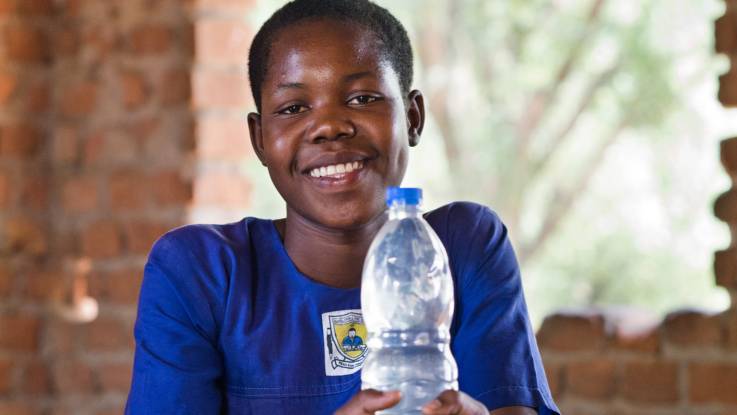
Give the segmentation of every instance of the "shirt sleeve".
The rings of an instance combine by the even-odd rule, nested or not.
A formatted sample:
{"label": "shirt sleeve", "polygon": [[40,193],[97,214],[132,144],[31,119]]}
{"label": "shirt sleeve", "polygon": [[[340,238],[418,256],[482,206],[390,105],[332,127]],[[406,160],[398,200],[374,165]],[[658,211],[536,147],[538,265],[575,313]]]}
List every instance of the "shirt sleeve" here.
{"label": "shirt sleeve", "polygon": [[518,264],[505,227],[495,213],[485,207],[473,204],[454,206],[448,232],[451,236],[457,252],[455,264],[451,257],[451,264],[456,274],[456,306],[452,331],[453,339],[451,346],[459,368],[459,388],[486,405],[490,409],[512,406],[524,406],[536,408],[540,415],[559,413],[550,393],[542,362],[528,315]]}
{"label": "shirt sleeve", "polygon": [[215,345],[215,324],[206,305],[206,296],[199,296],[194,288],[196,284],[182,282],[195,277],[197,270],[190,267],[179,246],[165,236],[155,244],[145,268],[139,300],[138,314],[134,331],[136,343],[132,384],[125,410],[125,415],[168,414],[216,414],[220,412],[223,399],[220,384],[224,365]]}

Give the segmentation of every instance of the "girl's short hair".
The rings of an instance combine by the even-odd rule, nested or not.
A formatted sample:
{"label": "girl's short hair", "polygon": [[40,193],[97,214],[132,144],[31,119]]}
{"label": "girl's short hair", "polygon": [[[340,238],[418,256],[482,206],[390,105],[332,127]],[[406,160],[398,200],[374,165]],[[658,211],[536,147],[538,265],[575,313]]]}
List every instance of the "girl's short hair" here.
{"label": "girl's short hair", "polygon": [[253,39],[249,53],[249,79],[254,100],[258,111],[261,112],[261,87],[267,72],[268,61],[273,41],[280,30],[301,21],[326,18],[353,22],[363,26],[376,36],[383,58],[387,60],[398,75],[401,90],[404,96],[409,93],[413,77],[413,57],[411,45],[405,28],[389,11],[367,0],[293,0],[275,12],[261,27]]}

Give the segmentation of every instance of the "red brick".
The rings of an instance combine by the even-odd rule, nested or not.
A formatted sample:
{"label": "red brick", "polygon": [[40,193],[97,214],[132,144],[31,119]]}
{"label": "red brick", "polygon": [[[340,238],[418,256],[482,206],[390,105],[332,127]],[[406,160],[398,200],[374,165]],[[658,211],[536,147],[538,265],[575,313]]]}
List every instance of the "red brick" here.
{"label": "red brick", "polygon": [[0,316],[0,349],[4,349],[12,351],[35,352],[38,348],[40,323],[38,319],[33,317],[19,316]]}
{"label": "red brick", "polygon": [[154,174],[149,180],[149,187],[148,191],[153,198],[155,204],[159,206],[182,206],[192,201],[193,193],[193,184],[188,180],[184,178],[176,171],[163,171]]}
{"label": "red brick", "polygon": [[605,359],[596,359],[598,360],[581,361],[577,361],[570,364],[566,367],[566,385],[565,389],[567,394],[589,399],[602,400],[606,400],[614,395],[615,387],[615,365],[613,361]]}
{"label": "red brick", "polygon": [[41,211],[49,208],[48,185],[45,177],[28,175],[28,176],[24,177],[22,185],[20,202],[21,202],[25,209]]}
{"label": "red brick", "polygon": [[202,118],[198,124],[197,141],[197,152],[199,157],[203,159],[224,160],[241,160],[252,156],[253,154],[246,122],[241,118],[214,115]]}
{"label": "red brick", "polygon": [[84,162],[89,165],[101,164],[105,157],[105,136],[101,133],[95,134],[88,137],[84,143],[83,154]]}
{"label": "red brick", "polygon": [[108,220],[101,220],[90,225],[83,231],[82,238],[82,251],[84,255],[94,259],[101,258],[111,258],[121,253],[121,246],[120,233],[117,224]]}
{"label": "red brick", "polygon": [[59,58],[67,57],[75,55],[79,50],[80,41],[77,29],[72,27],[67,27],[54,32],[53,44],[55,56]]}
{"label": "red brick", "polygon": [[161,123],[159,118],[145,118],[133,120],[130,120],[130,124],[129,124],[124,128],[134,137],[136,137],[144,141],[148,141],[156,133],[159,128]]}
{"label": "red brick", "polygon": [[202,69],[194,72],[193,81],[193,104],[196,109],[222,108],[229,109],[240,109],[253,107],[252,100],[248,83],[247,78],[241,70],[228,70]]}
{"label": "red brick", "polygon": [[49,57],[49,50],[45,34],[42,30],[26,25],[5,26],[4,35],[5,50],[8,58],[15,61],[27,63],[37,63],[46,61]]}
{"label": "red brick", "polygon": [[737,309],[733,303],[733,308],[724,313],[724,319],[726,331],[726,345],[729,350],[733,351],[737,350]]}
{"label": "red brick", "polygon": [[557,400],[564,392],[564,385],[565,367],[561,364],[557,363],[553,363],[549,361],[544,361],[544,367],[547,379],[552,396]]}
{"label": "red brick", "polygon": [[[36,220],[27,217],[20,216],[6,219],[4,229],[0,222],[0,252],[5,249],[12,253],[21,253],[36,256],[41,256],[47,253],[48,248],[47,237],[45,230],[46,226],[42,223]],[[4,239],[2,233],[3,229],[5,232]]]}
{"label": "red brick", "polygon": [[40,114],[46,112],[49,108],[49,88],[47,82],[38,82],[37,84],[31,85],[26,93],[25,106],[30,113]]}
{"label": "red brick", "polygon": [[250,44],[253,34],[250,28],[243,19],[234,19],[212,18],[210,19],[199,19],[195,24],[195,43],[196,59],[201,62],[212,63],[228,63],[241,66],[248,55]]}
{"label": "red brick", "polygon": [[737,191],[733,190],[729,190],[718,197],[714,204],[714,213],[716,217],[725,222],[732,223],[737,223]]}
{"label": "red brick", "polygon": [[84,31],[82,42],[86,50],[103,60],[111,56],[112,53],[121,50],[120,41],[117,33],[111,32],[109,27],[106,26],[105,22],[98,22],[98,24],[92,25]]}
{"label": "red brick", "polygon": [[9,15],[15,13],[17,13],[17,3],[16,5],[17,0],[0,0],[0,16],[4,16]]}
{"label": "red brick", "polygon": [[715,50],[719,53],[732,54],[737,53],[737,13],[733,12],[728,12],[715,21]]}
{"label": "red brick", "polygon": [[732,138],[723,140],[720,144],[720,150],[721,162],[724,167],[733,177],[737,177],[737,137]]}
{"label": "red brick", "polygon": [[22,0],[16,4],[18,4],[18,10],[21,14],[26,15],[48,16],[52,14],[54,10],[52,0]]}
{"label": "red brick", "polygon": [[41,411],[30,403],[26,402],[0,401],[0,414],[5,415],[37,415],[41,414]]}
{"label": "red brick", "polygon": [[660,350],[660,334],[659,330],[661,321],[661,317],[650,312],[633,308],[611,308],[606,311],[606,325],[613,334],[613,340],[612,345],[614,349],[632,352],[654,354]]}
{"label": "red brick", "polygon": [[54,318],[47,322],[45,327],[44,338],[45,344],[44,351],[55,356],[67,356],[72,354],[75,350],[79,335],[79,331],[81,326],[75,323],[70,323],[58,318]]}
{"label": "red brick", "polygon": [[689,366],[689,396],[691,401],[701,403],[707,402],[724,403],[737,405],[737,368],[737,364],[731,363],[694,363]]}
{"label": "red brick", "polygon": [[79,158],[80,147],[78,135],[74,128],[68,127],[59,127],[54,132],[52,138],[52,145],[51,154],[53,162],[62,163],[71,163],[76,162]]}
{"label": "red brick", "polygon": [[51,377],[46,363],[39,361],[33,361],[23,366],[21,371],[22,375],[21,380],[21,391],[27,394],[38,395],[43,395],[49,393],[51,390]]}
{"label": "red brick", "polygon": [[84,147],[84,157],[85,163],[90,165],[101,164],[107,165],[112,164],[129,164],[138,161],[140,158],[137,141],[118,130],[111,130],[104,133],[99,133],[91,135],[87,140]]}
{"label": "red brick", "polygon": [[57,272],[41,270],[30,271],[25,278],[25,285],[23,289],[24,295],[27,299],[45,303],[52,299],[59,298],[64,291],[69,289],[68,281],[61,276]]}
{"label": "red brick", "polygon": [[93,295],[104,301],[117,304],[134,305],[137,303],[142,279],[143,271],[141,268],[132,268],[130,269],[124,269],[99,275],[95,279],[90,281],[92,290],[92,281],[95,282],[96,289]]}
{"label": "red brick", "polygon": [[148,95],[148,89],[141,73],[130,71],[126,71],[120,75],[120,84],[122,91],[122,101],[126,109],[135,109],[140,107],[146,102]]}
{"label": "red brick", "polygon": [[187,104],[191,96],[191,73],[189,69],[171,69],[165,72],[160,82],[160,97],[161,103],[165,106],[171,106]]}
{"label": "red brick", "polygon": [[80,117],[88,115],[94,110],[97,102],[97,86],[91,82],[83,82],[67,88],[62,92],[59,111],[65,116],[70,117]]}
{"label": "red brick", "polygon": [[595,350],[600,349],[605,344],[606,338],[604,319],[602,315],[595,312],[582,312],[578,313],[562,313],[554,314],[545,318],[537,336],[541,348],[562,351]]}
{"label": "red brick", "polygon": [[737,106],[737,59],[732,59],[731,70],[725,74],[719,77],[719,91],[718,96],[721,103],[727,107],[733,107]]}
{"label": "red brick", "polygon": [[618,333],[615,338],[614,347],[618,349],[634,352],[639,352],[653,354],[657,353],[660,349],[660,340],[658,328],[634,333]]}
{"label": "red brick", "polygon": [[103,392],[121,393],[125,393],[129,390],[131,385],[132,367],[131,363],[112,363],[108,364],[105,364],[98,368],[97,372],[102,388]]}
{"label": "red brick", "polygon": [[0,262],[0,303],[2,303],[4,298],[5,298],[10,294],[12,287],[12,282],[13,280],[11,271],[9,266]]}
{"label": "red brick", "polygon": [[149,252],[152,245],[158,238],[171,228],[171,226],[160,224],[162,223],[139,221],[130,222],[125,225],[125,236],[129,253],[145,255]]}
{"label": "red brick", "polygon": [[99,207],[98,196],[98,183],[94,177],[83,177],[70,178],[63,186],[62,193],[62,204],[66,212],[73,213],[86,213],[95,211]]}
{"label": "red brick", "polygon": [[12,199],[12,190],[11,179],[8,173],[0,172],[0,208],[7,208],[10,206]]}
{"label": "red brick", "polygon": [[115,211],[124,211],[139,210],[146,207],[149,197],[148,193],[143,185],[147,180],[145,176],[134,171],[120,171],[115,173],[109,178],[108,185],[110,196],[110,208]]}
{"label": "red brick", "polygon": [[87,350],[92,351],[115,351],[124,350],[132,347],[132,331],[118,320],[107,318],[99,318],[84,328],[84,339]]}
{"label": "red brick", "polygon": [[10,360],[0,359],[0,396],[7,394],[9,392],[11,385],[13,365]]}
{"label": "red brick", "polygon": [[0,75],[0,106],[7,104],[12,98],[18,86],[18,78],[16,75],[6,72],[2,72]]}
{"label": "red brick", "polygon": [[31,157],[37,154],[41,146],[41,137],[37,128],[29,124],[22,123],[3,126],[0,130],[0,156],[6,156],[24,158]]}
{"label": "red brick", "polygon": [[689,310],[683,310],[674,312],[668,314],[664,320],[663,327],[666,339],[669,343],[679,347],[688,348],[719,347],[722,342],[722,337],[721,316],[717,315],[708,315],[697,311]]}
{"label": "red brick", "polygon": [[663,404],[676,402],[678,399],[678,365],[673,362],[667,362],[658,361],[654,362],[632,362],[625,365],[623,377],[620,383],[621,391],[624,398],[632,402],[641,403],[659,403]]}
{"label": "red brick", "polygon": [[94,387],[93,372],[87,364],[81,361],[75,360],[65,360],[56,364],[53,371],[53,376],[55,389],[59,391],[62,395],[75,394],[88,394],[94,392]]}
{"label": "red brick", "polygon": [[173,41],[173,34],[171,28],[163,25],[145,24],[137,27],[133,29],[130,35],[130,42],[131,50],[136,54],[142,55],[151,54],[157,54],[165,52],[171,48]]}
{"label": "red brick", "polygon": [[222,207],[246,207],[250,204],[251,190],[252,186],[248,178],[236,176],[234,173],[230,175],[217,173],[210,173],[199,176],[195,179],[194,186],[194,203],[200,205],[212,205]]}

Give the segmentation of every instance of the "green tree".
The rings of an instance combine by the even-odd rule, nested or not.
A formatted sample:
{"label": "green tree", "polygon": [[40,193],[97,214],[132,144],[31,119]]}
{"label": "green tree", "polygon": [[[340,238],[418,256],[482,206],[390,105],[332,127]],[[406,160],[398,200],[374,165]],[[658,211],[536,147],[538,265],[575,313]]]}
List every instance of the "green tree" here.
{"label": "green tree", "polygon": [[[693,108],[694,93],[717,78],[711,42],[712,20],[720,13],[718,1],[679,0],[375,0],[398,16],[410,32],[416,56],[416,86],[425,94],[429,117],[422,144],[412,152],[408,182],[428,188],[430,203],[468,198],[488,205],[498,212],[510,231],[526,278],[533,311],[538,316],[563,305],[633,303],[661,311],[686,302],[704,305],[725,298],[714,293],[708,261],[716,246],[703,250],[705,240],[690,241],[708,210],[708,201],[719,189],[718,179],[705,186],[674,173],[685,161],[664,156],[696,139],[713,144],[700,113]],[[613,149],[624,143],[635,149],[631,159],[654,152],[660,154],[642,174],[660,179],[645,195],[658,197],[668,232],[661,243],[642,243],[641,211],[622,214],[616,208],[645,197],[625,188],[614,191],[628,172],[640,169],[635,161],[604,169]],[[282,1],[262,0],[254,21],[259,24]],[[689,174],[718,176],[715,152],[712,165],[701,165]]]}

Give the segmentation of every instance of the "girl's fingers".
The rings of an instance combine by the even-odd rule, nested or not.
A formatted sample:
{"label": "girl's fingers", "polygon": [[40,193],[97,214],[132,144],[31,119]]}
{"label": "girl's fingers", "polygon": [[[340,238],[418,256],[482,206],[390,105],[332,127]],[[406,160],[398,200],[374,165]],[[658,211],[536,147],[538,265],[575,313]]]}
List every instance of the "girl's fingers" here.
{"label": "girl's fingers", "polygon": [[371,389],[361,391],[357,394],[345,405],[336,412],[336,415],[373,415],[375,411],[389,408],[394,406],[400,401],[401,397],[399,391],[393,391],[383,392]]}
{"label": "girl's fingers", "polygon": [[488,415],[488,410],[481,404],[469,396],[462,392],[451,390],[446,390],[435,399],[423,407],[423,414],[428,415]]}
{"label": "girl's fingers", "polygon": [[382,392],[370,389],[359,392],[359,396],[360,407],[365,413],[372,414],[376,411],[389,408],[395,406],[400,401],[401,397],[399,391],[394,391]]}

